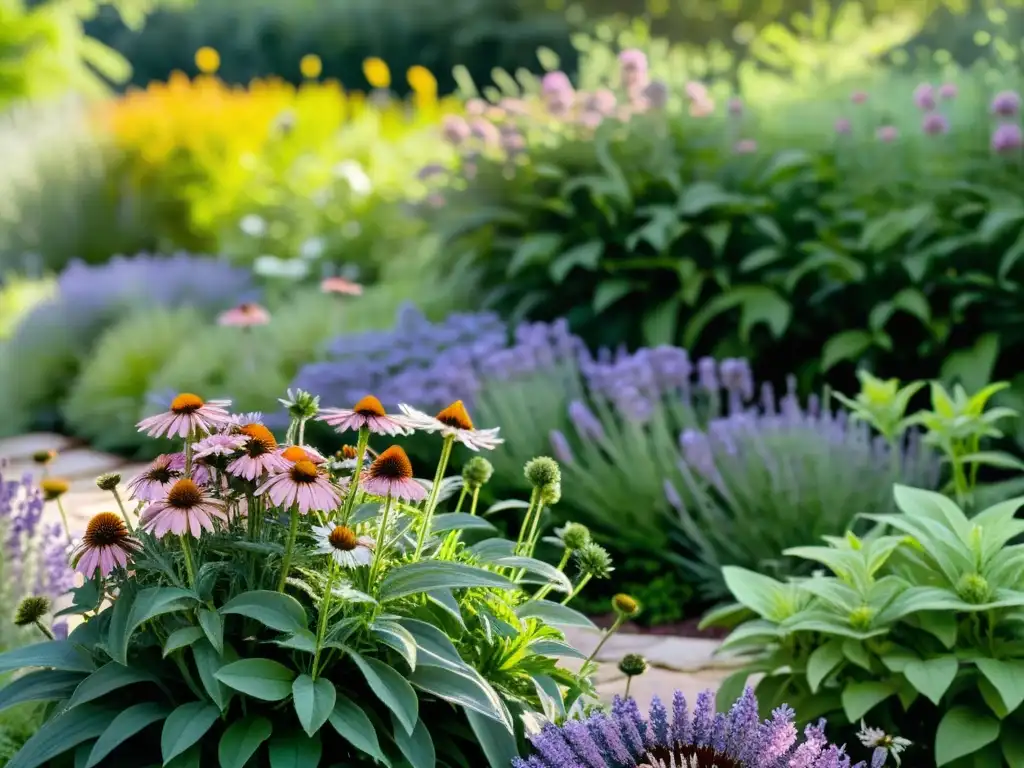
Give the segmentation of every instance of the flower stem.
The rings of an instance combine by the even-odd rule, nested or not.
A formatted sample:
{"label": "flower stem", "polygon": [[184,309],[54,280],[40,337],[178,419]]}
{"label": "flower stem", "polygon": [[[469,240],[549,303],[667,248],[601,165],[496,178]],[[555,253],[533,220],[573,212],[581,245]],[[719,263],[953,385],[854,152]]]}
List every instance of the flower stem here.
{"label": "flower stem", "polygon": [[368,589],[372,590],[380,565],[385,547],[385,542],[387,535],[387,529],[392,502],[391,494],[389,493],[386,498],[383,512],[380,524],[378,529],[377,544],[374,548],[374,553],[368,577]]}
{"label": "flower stem", "polygon": [[185,477],[191,479],[192,475],[193,457],[193,449],[191,435],[185,439],[184,453],[185,455],[185,467],[184,471]]}
{"label": "flower stem", "polygon": [[455,513],[459,513],[461,510],[464,501],[467,495],[467,486],[463,484],[457,503],[455,510],[454,509]]}
{"label": "flower stem", "polygon": [[[545,585],[532,596],[529,600],[539,600],[544,598],[553,587],[553,584],[550,583]],[[567,548],[566,548],[556,570],[563,571],[571,555],[571,551]]]}
{"label": "flower stem", "polygon": [[561,604],[564,605],[568,604],[582,589],[589,581],[593,577],[588,573],[583,576],[570,594],[564,598]]}
{"label": "flower stem", "polygon": [[61,499],[57,497],[56,502],[62,521],[63,526],[68,540],[69,545],[73,545],[73,539],[70,530],[66,513]]}
{"label": "flower stem", "polygon": [[333,589],[337,568],[335,561],[331,557],[326,588],[321,604],[316,639],[316,648],[312,668],[311,675],[314,680],[318,678],[319,663],[322,651],[331,601],[333,594]]}
{"label": "flower stem", "polygon": [[544,503],[538,503],[536,511],[531,526],[530,532],[527,538],[525,552],[526,556],[532,557],[539,537],[539,525],[544,509]]}
{"label": "flower stem", "polygon": [[290,525],[284,558],[282,564],[282,570],[277,589],[278,592],[284,592],[287,578],[290,568],[293,555],[295,540],[297,536],[299,517],[297,505],[293,505],[290,514]]}
{"label": "flower stem", "polygon": [[619,614],[613,624],[601,639],[590,655],[584,663],[584,666],[594,660],[594,659],[608,639],[618,630],[624,619],[623,615]]}
{"label": "flower stem", "polygon": [[419,560],[428,535],[429,537],[434,510],[436,506],[441,483],[450,458],[455,437],[450,435],[445,438],[435,476],[425,508],[414,559]]}
{"label": "flower stem", "polygon": [[356,452],[357,452],[356,463],[344,505],[341,523],[347,526],[358,490],[370,433],[368,427],[360,427]]}
{"label": "flower stem", "polygon": [[306,420],[305,418],[301,418],[298,420],[297,437],[297,443],[300,447],[305,445],[304,438],[304,432]]}
{"label": "flower stem", "polygon": [[520,531],[514,551],[518,554],[521,552],[525,534],[529,527],[535,507],[539,499],[539,488],[534,488],[531,492],[530,500]]}
{"label": "flower stem", "polygon": [[112,489],[112,493],[122,514],[124,520],[129,534],[134,533],[134,530],[117,488],[116,487]]}
{"label": "flower stem", "polygon": [[33,622],[37,628],[48,640],[53,641],[55,637],[51,630],[45,627],[38,619]]}
{"label": "flower stem", "polygon": [[189,588],[194,590],[196,578],[195,570],[189,537],[186,533],[180,536]]}
{"label": "flower stem", "polygon": [[624,695],[624,699],[629,699],[629,694],[632,676],[627,676],[627,680]]}

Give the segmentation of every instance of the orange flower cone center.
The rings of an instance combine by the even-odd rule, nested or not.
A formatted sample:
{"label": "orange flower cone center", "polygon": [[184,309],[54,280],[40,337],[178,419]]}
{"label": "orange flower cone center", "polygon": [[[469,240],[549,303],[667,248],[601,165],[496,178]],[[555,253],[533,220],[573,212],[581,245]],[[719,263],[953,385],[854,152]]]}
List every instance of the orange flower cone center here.
{"label": "orange flower cone center", "polygon": [[179,509],[189,509],[201,503],[202,499],[202,493],[196,484],[191,480],[187,478],[182,478],[175,483],[168,493],[167,500],[170,505]]}
{"label": "orange flower cone center", "polygon": [[463,430],[473,430],[473,423],[462,401],[458,400],[441,411],[435,418],[439,421],[447,426]]}
{"label": "orange flower cone center", "polygon": [[246,448],[250,456],[256,456],[271,452],[277,448],[277,442],[273,434],[264,426],[260,424],[252,423],[240,427],[240,432],[250,438],[246,446]]}
{"label": "orange flower cone center", "polygon": [[409,479],[413,478],[413,469],[410,461],[404,450],[399,446],[391,446],[380,454],[370,467],[369,474],[374,477],[394,480]]}
{"label": "orange flower cone center", "polygon": [[304,461],[310,461],[310,456],[303,448],[296,446],[290,446],[281,453],[282,457],[287,460],[294,463]]}
{"label": "orange flower cone center", "polygon": [[318,470],[315,464],[307,460],[303,460],[295,463],[291,470],[291,476],[294,481],[298,483],[312,483],[318,476]]}
{"label": "orange flower cone center", "polygon": [[354,531],[349,527],[339,525],[334,528],[329,535],[329,543],[335,549],[343,551],[350,551],[355,549],[358,543],[357,537]]}
{"label": "orange flower cone center", "polygon": [[171,404],[170,409],[174,414],[189,414],[197,411],[205,405],[203,399],[194,394],[188,393],[181,393],[175,397]]}
{"label": "orange flower cone center", "polygon": [[369,395],[357,402],[353,409],[354,412],[363,416],[372,416],[381,417],[385,416],[385,410],[381,402],[375,396]]}
{"label": "orange flower cone center", "polygon": [[92,517],[89,522],[83,538],[84,543],[89,547],[95,547],[116,545],[128,536],[124,522],[120,516],[111,512],[103,512]]}

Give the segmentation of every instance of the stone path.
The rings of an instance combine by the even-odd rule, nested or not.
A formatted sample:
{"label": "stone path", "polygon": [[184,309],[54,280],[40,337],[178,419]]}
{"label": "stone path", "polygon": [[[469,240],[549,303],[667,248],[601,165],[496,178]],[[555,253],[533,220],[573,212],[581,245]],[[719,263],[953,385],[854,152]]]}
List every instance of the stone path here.
{"label": "stone path", "polygon": [[[626,653],[639,653],[648,660],[649,670],[633,681],[629,692],[645,705],[655,694],[665,699],[679,688],[690,700],[706,688],[715,689],[737,666],[735,660],[713,655],[719,644],[714,640],[632,634],[618,634],[605,643],[596,658],[600,665],[597,674],[598,690],[605,700],[624,692],[626,679],[617,668],[619,662]],[[0,456],[10,462],[4,473],[9,477],[20,477],[25,471],[39,476],[39,467],[30,459],[36,451],[57,450],[59,455],[49,466],[49,475],[69,480],[71,489],[63,501],[73,533],[82,531],[91,515],[104,511],[117,511],[112,495],[97,488],[94,481],[99,474],[116,471],[122,475],[121,496],[127,498],[125,484],[145,468],[145,464],[131,463],[119,457],[89,449],[60,434],[38,433],[0,440]],[[567,640],[584,654],[591,654],[602,634],[595,630],[566,629]],[[60,520],[56,503],[47,503],[46,514],[55,521]],[[565,659],[564,666],[579,668],[580,660]]]}

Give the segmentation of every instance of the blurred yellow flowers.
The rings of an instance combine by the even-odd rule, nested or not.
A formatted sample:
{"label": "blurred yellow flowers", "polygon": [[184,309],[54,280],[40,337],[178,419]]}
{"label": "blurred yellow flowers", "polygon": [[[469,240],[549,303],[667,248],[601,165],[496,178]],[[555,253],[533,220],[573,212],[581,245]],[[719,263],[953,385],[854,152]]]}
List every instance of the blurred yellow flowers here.
{"label": "blurred yellow flowers", "polygon": [[418,94],[427,95],[432,95],[437,93],[437,80],[427,68],[420,65],[414,65],[408,69],[406,75],[407,81],[412,90]]}
{"label": "blurred yellow flowers", "polygon": [[200,72],[207,74],[213,74],[219,69],[221,61],[219,53],[211,47],[207,46],[203,46],[196,51],[195,58],[195,63]]}
{"label": "blurred yellow flowers", "polygon": [[303,76],[308,79],[314,79],[320,76],[322,72],[322,62],[319,56],[312,54],[306,54],[300,61],[300,71]]}
{"label": "blurred yellow flowers", "polygon": [[375,57],[364,59],[363,66],[364,75],[371,86],[378,89],[385,89],[389,87],[391,82],[391,78],[390,71],[386,63],[382,59]]}

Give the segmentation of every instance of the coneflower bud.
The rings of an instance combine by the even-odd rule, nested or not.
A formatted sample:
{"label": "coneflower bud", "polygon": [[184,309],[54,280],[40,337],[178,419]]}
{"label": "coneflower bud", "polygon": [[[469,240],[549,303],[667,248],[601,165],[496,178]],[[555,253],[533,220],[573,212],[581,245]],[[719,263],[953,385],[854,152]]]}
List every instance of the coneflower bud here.
{"label": "coneflower bud", "polygon": [[69,489],[69,485],[68,481],[58,478],[45,478],[39,483],[45,500],[50,501],[55,500],[67,493]]}
{"label": "coneflower bud", "polygon": [[120,473],[105,473],[96,478],[96,484],[101,490],[108,491],[113,491],[120,483],[122,479]]}
{"label": "coneflower bud", "polygon": [[628,677],[633,677],[641,675],[645,673],[648,667],[648,663],[642,655],[634,653],[629,653],[623,657],[618,666],[619,670]]}
{"label": "coneflower bud", "polygon": [[288,390],[287,397],[278,400],[287,410],[292,419],[308,420],[316,416],[319,411],[319,396],[315,396],[303,390]]}
{"label": "coneflower bud", "polygon": [[472,490],[475,490],[486,484],[491,478],[493,474],[493,466],[488,460],[480,456],[475,456],[468,461],[463,469],[462,475],[465,485]]}
{"label": "coneflower bud", "polygon": [[585,575],[600,579],[608,578],[613,570],[611,556],[603,547],[593,542],[590,542],[576,551],[575,555],[580,572]]}
{"label": "coneflower bud", "polygon": [[57,451],[50,449],[33,452],[32,457],[33,462],[44,466],[49,464],[57,455]]}
{"label": "coneflower bud", "polygon": [[41,619],[49,612],[51,604],[50,599],[44,596],[30,596],[23,599],[18,606],[14,618],[14,622],[17,626],[22,627],[36,623]]}
{"label": "coneflower bud", "polygon": [[561,485],[559,481],[545,486],[542,486],[540,490],[540,497],[541,503],[548,505],[553,505],[558,503],[561,498]]}
{"label": "coneflower bud", "polygon": [[986,602],[991,598],[992,590],[987,580],[982,576],[976,573],[969,573],[962,576],[956,586],[956,591],[959,597],[966,602],[973,604],[981,604]]}
{"label": "coneflower bud", "polygon": [[357,457],[357,453],[356,448],[350,445],[344,445],[339,453],[341,458],[345,460],[355,460]]}
{"label": "coneflower bud", "polygon": [[572,551],[578,550],[590,543],[591,539],[590,531],[585,525],[573,522],[568,522],[562,530],[560,536],[566,548]]}
{"label": "coneflower bud", "polygon": [[559,466],[555,460],[546,456],[534,458],[527,462],[524,468],[525,477],[533,487],[542,489],[560,482],[561,478]]}
{"label": "coneflower bud", "polygon": [[622,593],[618,593],[612,597],[612,606],[615,612],[627,618],[631,618],[637,615],[640,611],[640,607],[638,603],[632,596]]}

